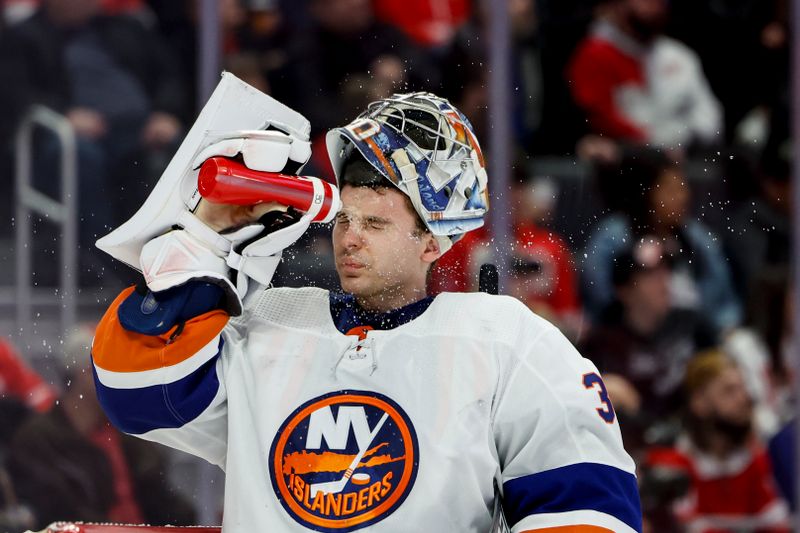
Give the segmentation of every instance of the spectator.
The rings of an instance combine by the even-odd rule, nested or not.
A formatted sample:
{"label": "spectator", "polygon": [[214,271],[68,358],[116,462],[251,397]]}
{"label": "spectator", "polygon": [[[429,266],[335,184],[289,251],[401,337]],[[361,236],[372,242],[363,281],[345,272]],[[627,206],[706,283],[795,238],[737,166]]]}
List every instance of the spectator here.
{"label": "spectator", "polygon": [[[540,153],[546,141],[541,129],[544,107],[541,44],[535,0],[514,0],[507,3],[511,35],[510,77],[515,89],[508,94],[511,98],[513,135],[516,146],[529,152]],[[460,26],[450,44],[442,50],[441,69],[441,91],[444,96],[456,104],[469,119],[479,135],[489,136],[486,112],[488,105],[488,76],[486,66],[489,56],[488,41],[489,24],[491,17],[490,10],[497,7],[492,3],[476,3],[470,19]]]}
{"label": "spectator", "polygon": [[36,372],[29,368],[7,340],[0,338],[0,399],[14,398],[29,408],[40,412],[44,412],[51,408],[56,398],[56,393],[50,386],[46,384]]}
{"label": "spectator", "polygon": [[289,62],[295,101],[290,103],[306,115],[316,133],[324,132],[346,118],[352,118],[359,108],[342,109],[340,95],[351,78],[363,75],[363,82],[394,80],[394,84],[384,88],[380,96],[386,96],[394,90],[421,89],[438,86],[438,74],[431,61],[398,30],[376,21],[370,0],[310,0],[309,7],[314,23],[310,30],[299,35],[292,45]]}
{"label": "spectator", "polygon": [[654,235],[672,261],[670,288],[674,306],[699,310],[719,332],[738,326],[742,317],[741,305],[733,289],[727,260],[715,235],[702,222],[689,216],[691,193],[680,165],[670,161],[661,153],[650,151],[636,151],[624,158],[617,172],[604,177],[602,186],[612,208],[617,211],[599,222],[592,232],[586,247],[582,282],[586,306],[594,319],[599,320],[603,311],[612,300],[614,292],[612,274],[614,256],[634,241],[646,234]]}
{"label": "spectator", "polygon": [[374,5],[376,17],[381,21],[398,27],[411,39],[422,46],[431,48],[446,46],[453,38],[460,25],[468,19],[473,2],[466,0],[375,0]]}
{"label": "spectator", "polygon": [[95,396],[93,377],[89,360],[89,351],[93,330],[84,328],[66,342],[67,360],[75,360],[68,368],[65,380],[66,388],[58,404],[48,412],[28,419],[16,433],[9,448],[7,466],[19,499],[33,510],[39,529],[56,520],[166,524],[191,524],[194,518],[192,508],[170,489],[165,478],[165,462],[158,449],[152,445],[119,433],[108,422]]}
{"label": "spectator", "polygon": [[[609,375],[619,376],[633,385],[640,398],[639,402],[647,414],[663,417],[673,414],[680,403],[681,385],[687,364],[693,354],[716,343],[716,338],[711,328],[697,312],[674,307],[670,290],[671,269],[660,241],[654,237],[645,237],[617,255],[613,262],[613,277],[615,300],[603,315],[603,320],[597,324],[584,342],[582,352],[596,364],[607,380]],[[609,391],[610,396],[614,399],[614,391]]]}
{"label": "spectator", "polygon": [[661,34],[667,15],[667,0],[601,0],[596,10],[595,21],[588,36],[579,44],[567,68],[567,76],[575,102],[584,111],[592,132],[630,143],[644,143],[674,147],[686,147],[695,142],[708,144],[722,141],[718,137],[722,129],[722,109],[710,89],[698,57],[692,50],[676,41]]}
{"label": "spectator", "polygon": [[[790,24],[790,3],[785,0],[765,0],[741,2],[724,2],[688,0],[670,0],[669,33],[684,42],[699,54],[712,89],[723,105],[728,140],[738,135],[743,122],[753,117],[754,110],[758,113],[771,110],[773,117],[779,117],[775,105],[788,91],[791,41]],[[744,80],[758,80],[758,83],[742,83]],[[752,144],[752,137],[746,140]]]}
{"label": "spectator", "polygon": [[688,366],[685,379],[687,398],[685,430],[673,448],[655,448],[649,453],[648,464],[651,468],[673,469],[685,472],[690,480],[689,492],[674,507],[675,514],[689,531],[704,533],[739,530],[767,533],[789,532],[788,509],[777,491],[769,458],[763,445],[753,436],[752,403],[739,368],[719,351],[712,350],[698,355]]}
{"label": "spectator", "polygon": [[[42,104],[66,115],[78,138],[79,196],[83,218],[81,226],[84,245],[88,246],[136,202],[129,195],[145,187],[127,187],[125,200],[111,195],[123,188],[127,179],[141,179],[139,168],[149,169],[162,163],[153,150],[162,149],[170,150],[182,128],[177,117],[183,104],[183,91],[170,53],[161,46],[158,36],[144,27],[138,20],[124,16],[106,16],[102,14],[100,0],[43,0],[40,8],[33,16],[10,29],[0,46],[0,68],[13,82],[0,85],[0,101],[4,107],[4,125],[15,126],[22,115],[32,104]],[[53,142],[42,142],[38,148],[40,166],[36,169],[42,188],[54,190],[58,149]],[[146,155],[139,167],[132,163]],[[117,210],[113,200],[118,200],[123,208]]]}
{"label": "spectator", "polygon": [[34,526],[34,518],[28,507],[18,501],[17,495],[6,468],[6,459],[9,445],[15,432],[36,412],[45,412],[51,408],[56,398],[56,392],[42,380],[40,376],[27,366],[9,342],[0,337],[0,531],[21,531]]}
{"label": "spectator", "polygon": [[[561,236],[546,228],[554,208],[556,191],[554,185],[548,179],[538,179],[531,185],[527,183],[518,183],[513,190],[515,237],[510,275],[506,292],[524,302],[531,310],[553,322],[571,339],[577,338],[581,323],[581,313],[574,262],[568,246]],[[480,265],[491,260],[493,246],[487,230],[482,229],[470,233],[449,252],[439,260],[431,275],[430,285],[433,292],[454,291],[476,291]]]}
{"label": "spectator", "polygon": [[570,93],[565,67],[577,46],[584,39],[588,26],[592,23],[596,0],[535,0],[538,40],[541,46],[542,90],[542,98],[546,105],[542,106],[541,129],[547,134],[539,136],[536,145],[531,147],[534,152],[545,155],[574,153],[577,139],[587,132],[586,119],[575,104]]}
{"label": "spectator", "polygon": [[8,447],[16,431],[34,412],[16,399],[11,397],[0,397],[0,531],[6,532],[13,531],[25,531],[35,526],[35,519],[33,514],[27,506],[19,502],[15,489],[6,468],[6,460]]}
{"label": "spectator", "polygon": [[[273,71],[280,70],[286,62],[286,55],[281,14],[277,6],[270,5],[262,9],[249,10],[244,0],[220,0],[216,3],[224,69],[241,67],[243,62],[248,64],[233,74],[238,75],[245,71],[248,84],[255,79],[264,84],[259,89],[271,94]],[[199,28],[202,3],[198,0],[158,1],[154,6],[159,22],[159,29],[169,47],[179,59],[177,67],[183,86],[187,88],[182,118],[186,124],[193,122],[203,102],[198,102],[195,88],[198,76]],[[280,94],[279,99],[286,95]]]}
{"label": "spectator", "polygon": [[788,270],[791,247],[791,171],[790,160],[792,156],[790,139],[783,139],[769,143],[762,155],[759,167],[758,193],[745,202],[732,216],[731,230],[728,236],[727,248],[731,258],[732,269],[743,298],[749,299],[753,294],[755,288],[767,279],[775,278]]}
{"label": "spectator", "polygon": [[790,280],[790,269],[779,271],[764,271],[758,278],[748,302],[748,322],[764,341],[769,351],[771,376],[776,387],[783,387],[788,391],[791,387],[792,372],[791,365],[795,343],[793,335],[793,286]]}

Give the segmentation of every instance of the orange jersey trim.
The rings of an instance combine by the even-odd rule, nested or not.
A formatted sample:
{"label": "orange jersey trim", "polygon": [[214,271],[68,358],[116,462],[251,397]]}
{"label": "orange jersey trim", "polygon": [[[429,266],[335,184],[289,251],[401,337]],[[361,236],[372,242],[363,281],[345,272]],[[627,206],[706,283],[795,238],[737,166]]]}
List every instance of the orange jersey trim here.
{"label": "orange jersey trim", "polygon": [[540,529],[528,529],[520,533],[615,533],[611,530],[603,527],[590,525],[572,525],[568,526],[551,527]]}
{"label": "orange jersey trim", "polygon": [[123,328],[119,321],[118,314],[119,307],[136,288],[130,286],[118,296],[108,309],[98,325],[92,349],[92,354],[95,364],[102,369],[114,372],[132,372],[152,370],[174,365],[189,358],[199,351],[221,332],[228,320],[228,314],[221,310],[210,311],[187,321],[183,330],[173,343],[168,344],[170,337],[176,330],[177,325],[162,335],[152,336],[129,331]]}

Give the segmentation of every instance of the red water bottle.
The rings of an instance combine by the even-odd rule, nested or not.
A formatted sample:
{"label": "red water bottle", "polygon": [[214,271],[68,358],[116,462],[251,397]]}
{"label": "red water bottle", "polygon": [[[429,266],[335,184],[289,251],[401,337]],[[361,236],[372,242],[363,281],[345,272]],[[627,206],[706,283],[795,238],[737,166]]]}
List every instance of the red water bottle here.
{"label": "red water bottle", "polygon": [[198,178],[198,189],[202,197],[212,202],[239,205],[250,205],[273,201],[307,212],[319,208],[312,221],[324,223],[332,220],[341,207],[341,202],[338,189],[326,181],[315,177],[297,176],[253,170],[236,161],[222,157],[211,157],[202,164]]}

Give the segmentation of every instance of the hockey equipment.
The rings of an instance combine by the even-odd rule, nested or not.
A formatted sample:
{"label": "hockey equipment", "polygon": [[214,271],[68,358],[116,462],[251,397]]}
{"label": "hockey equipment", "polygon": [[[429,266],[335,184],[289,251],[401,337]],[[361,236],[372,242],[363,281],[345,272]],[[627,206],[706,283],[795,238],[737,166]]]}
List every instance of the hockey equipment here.
{"label": "hockey equipment", "polygon": [[312,222],[328,223],[332,220],[341,207],[338,188],[316,177],[292,176],[275,172],[263,172],[255,171],[236,161],[220,157],[212,157],[202,164],[198,180],[198,188],[202,197],[217,203],[240,205],[250,205],[266,202],[277,202],[283,205],[291,206],[313,215]]}
{"label": "hockey equipment", "polygon": [[489,263],[485,263],[481,265],[479,272],[479,291],[482,292],[496,295],[499,291],[499,277],[497,267],[493,264]]}
{"label": "hockey equipment", "polygon": [[446,100],[429,93],[418,92],[395,95],[371,104],[365,112],[347,126],[331,130],[326,137],[329,154],[337,180],[340,180],[344,163],[351,155],[354,148],[382,175],[410,198],[417,212],[428,228],[437,238],[442,252],[446,251],[464,234],[483,225],[489,202],[485,161],[471,125],[464,115]]}
{"label": "hockey equipment", "polygon": [[[280,261],[282,250],[294,243],[308,228],[314,215],[310,213],[303,214],[291,208],[287,211],[269,212],[260,219],[258,224],[249,225],[232,233],[218,234],[186,211],[179,216],[178,224],[184,228],[171,231],[146,243],[142,250],[139,262],[148,288],[154,292],[160,292],[183,284],[190,280],[204,280],[219,286],[226,292],[226,309],[233,317],[242,313],[242,302],[252,285],[249,280],[254,280],[261,285],[268,285]],[[236,271],[235,280],[231,280],[230,269]]]}
{"label": "hockey equipment", "polygon": [[[206,159],[214,156],[233,157],[240,156],[248,168],[259,171],[297,173],[309,158],[311,152],[309,140],[310,124],[303,116],[245,83],[229,73],[224,73],[220,82],[153,190],[141,208],[129,220],[97,242],[97,247],[140,271],[140,255],[145,243],[178,225],[191,233],[201,241],[214,241],[220,250],[233,250],[237,242],[233,236],[215,234],[192,214],[200,199],[197,187],[198,169]],[[262,246],[255,241],[239,256],[256,258],[254,254],[279,251],[272,245]],[[246,232],[250,238],[264,229],[255,227]],[[237,262],[235,256],[226,263]],[[285,235],[276,241],[286,241]]]}
{"label": "hockey equipment", "polygon": [[221,533],[221,527],[202,527],[198,526],[190,527],[178,527],[172,526],[160,527],[141,525],[101,524],[94,524],[78,522],[57,522],[50,525],[40,533]]}
{"label": "hockey equipment", "polygon": [[[109,415],[122,430],[180,449],[225,467],[227,482],[225,532],[353,530],[381,533],[398,531],[398,524],[425,524],[423,530],[441,533],[490,532],[494,478],[501,487],[505,518],[518,531],[585,525],[618,533],[641,532],[638,493],[633,461],[624,452],[618,423],[609,423],[600,415],[608,401],[601,388],[583,385],[598,382],[597,369],[553,326],[531,312],[516,299],[479,293],[441,293],[420,315],[398,327],[368,332],[364,339],[343,333],[330,313],[338,298],[323,289],[308,287],[259,290],[241,318],[223,319],[212,312],[185,322],[185,329],[166,350],[146,349],[160,341],[123,329],[118,318],[126,292],[117,299],[100,324],[92,352],[99,397]],[[568,499],[574,507],[542,517],[543,506]],[[311,496],[312,485],[337,482],[328,489]],[[152,362],[155,372],[132,366],[142,359]],[[610,503],[597,512],[593,505],[607,497]],[[265,467],[255,476],[253,465],[260,460]]]}

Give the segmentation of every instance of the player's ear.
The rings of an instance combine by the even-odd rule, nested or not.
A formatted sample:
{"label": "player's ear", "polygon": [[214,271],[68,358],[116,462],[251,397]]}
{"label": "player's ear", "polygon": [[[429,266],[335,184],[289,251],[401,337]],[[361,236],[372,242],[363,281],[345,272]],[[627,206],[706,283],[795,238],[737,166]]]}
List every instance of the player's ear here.
{"label": "player's ear", "polygon": [[423,240],[425,247],[420,257],[421,260],[426,263],[432,263],[439,259],[442,255],[440,246],[437,240],[433,234],[427,231],[423,236]]}

